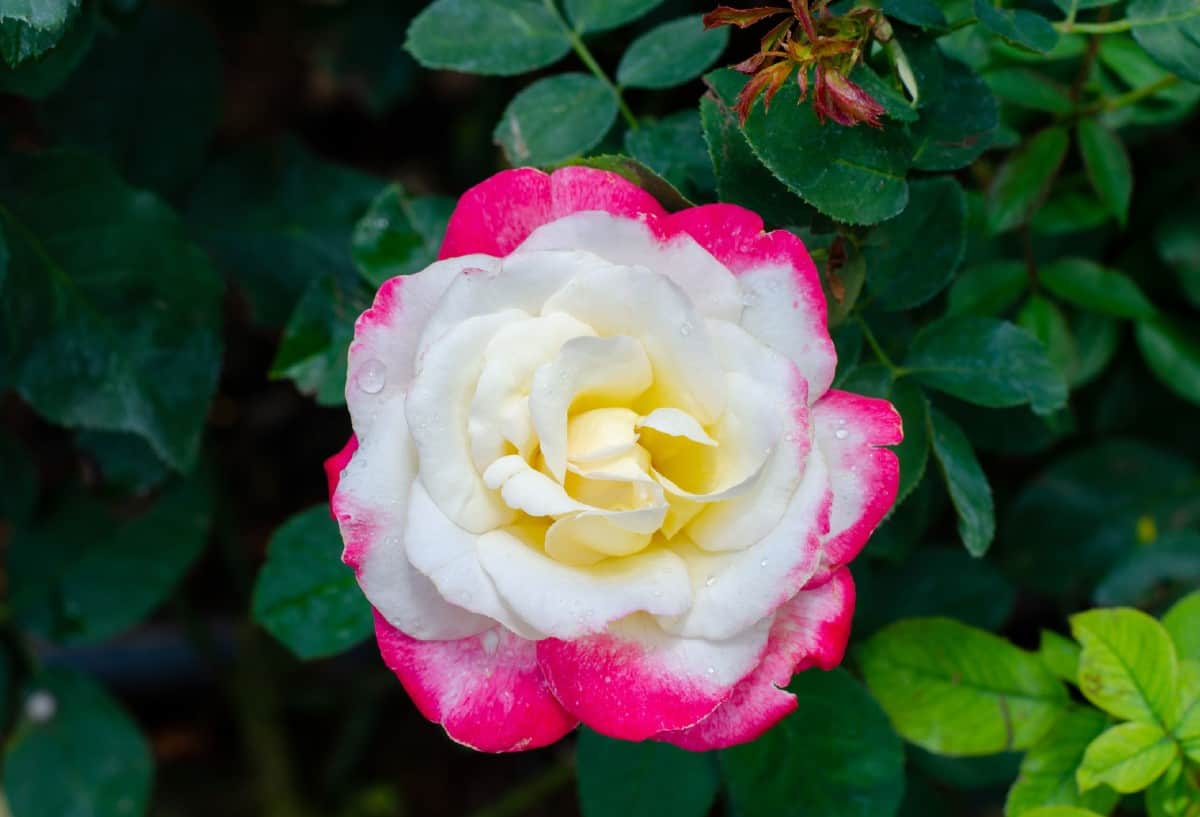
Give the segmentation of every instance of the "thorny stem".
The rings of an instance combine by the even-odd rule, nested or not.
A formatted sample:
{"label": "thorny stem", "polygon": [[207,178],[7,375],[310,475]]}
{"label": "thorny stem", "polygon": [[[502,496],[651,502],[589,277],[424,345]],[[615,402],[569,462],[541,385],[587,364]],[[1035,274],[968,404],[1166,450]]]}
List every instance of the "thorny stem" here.
{"label": "thorny stem", "polygon": [[538,776],[512,789],[500,800],[473,813],[470,817],[521,817],[529,812],[530,808],[551,796],[571,782],[574,776],[574,769],[565,763],[555,763]]}
{"label": "thorny stem", "polygon": [[559,23],[567,37],[575,53],[593,75],[607,86],[616,98],[619,110],[631,129],[635,130],[639,128],[638,120],[626,103],[621,90],[609,77],[596,60],[578,33],[566,22],[553,0],[544,0],[544,5]]}

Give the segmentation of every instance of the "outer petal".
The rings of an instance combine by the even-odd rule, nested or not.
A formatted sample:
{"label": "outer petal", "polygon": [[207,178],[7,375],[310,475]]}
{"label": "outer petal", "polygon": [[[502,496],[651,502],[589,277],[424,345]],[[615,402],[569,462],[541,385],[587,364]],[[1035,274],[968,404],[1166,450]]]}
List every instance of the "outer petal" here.
{"label": "outer petal", "polygon": [[686,728],[700,721],[730,696],[738,682],[755,668],[766,646],[769,624],[765,622],[724,642],[677,638],[664,633],[650,617],[639,615],[614,623],[606,633],[570,641],[551,639],[538,642],[538,659],[553,692],[566,709],[600,733],[627,740],[643,740],[660,732]]}
{"label": "outer petal", "polygon": [[815,442],[829,462],[832,480],[833,500],[829,533],[823,542],[824,564],[809,586],[826,581],[833,570],[848,563],[861,551],[869,537],[893,505],[898,488],[899,466],[896,454],[882,446],[897,445],[903,438],[901,417],[889,402],[832,389],[812,409],[812,424]]}
{"label": "outer petal", "polygon": [[500,256],[508,255],[539,226],[575,212],[597,210],[631,218],[657,217],[666,212],[650,194],[616,174],[586,167],[567,167],[548,175],[529,167],[500,172],[464,193],[450,219],[439,257],[447,258],[474,253],[484,253]]}
{"label": "outer petal", "polygon": [[324,463],[324,468],[327,480],[328,492],[331,502],[340,480],[342,472],[347,465],[358,448],[357,436],[352,433],[346,444],[335,454],[326,459]]}
{"label": "outer petal", "polygon": [[731,696],[710,715],[695,726],[682,731],[661,733],[655,738],[694,751],[718,749],[753,740],[795,709],[796,698],[784,690],[795,672],[814,666],[829,670],[841,663],[848,640],[855,601],[855,589],[849,570],[843,568],[835,573],[827,583],[817,589],[799,593],[778,611],[774,620],[765,656],[755,670],[738,684]]}
{"label": "outer petal", "polygon": [[825,300],[816,268],[799,238],[783,229],[764,233],[762,219],[744,208],[728,204],[713,204],[682,210],[663,219],[660,226],[667,235],[685,231],[737,276],[742,286],[744,309],[739,324],[756,338],[795,362],[810,385],[810,402],[824,394],[832,381],[836,364],[836,355],[827,329]]}
{"label": "outer petal", "polygon": [[550,693],[536,661],[535,644],[498,627],[472,637],[451,641],[417,641],[390,626],[382,617],[376,616],[376,637],[385,663],[397,676],[423,715],[433,722],[441,724],[450,738],[471,748],[494,753],[531,749],[554,743],[577,726],[577,720],[568,714]]}

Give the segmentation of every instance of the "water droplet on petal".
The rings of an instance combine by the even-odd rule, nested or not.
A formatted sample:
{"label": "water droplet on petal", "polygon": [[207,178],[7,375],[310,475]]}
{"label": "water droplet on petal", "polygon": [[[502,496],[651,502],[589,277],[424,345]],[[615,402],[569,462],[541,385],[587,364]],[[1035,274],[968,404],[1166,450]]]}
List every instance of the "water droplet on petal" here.
{"label": "water droplet on petal", "polygon": [[57,700],[50,692],[43,690],[36,690],[28,697],[25,707],[25,713],[29,720],[35,723],[44,723],[53,718],[57,710]]}
{"label": "water droplet on petal", "polygon": [[706,671],[709,675],[714,675],[716,671],[715,667],[709,666]]}
{"label": "water droplet on petal", "polygon": [[711,575],[706,578],[705,583],[705,587],[712,587],[716,582],[716,577]]}
{"label": "water droplet on petal", "polygon": [[360,390],[367,394],[378,394],[383,388],[386,381],[386,367],[380,360],[373,358],[368,360],[360,367],[356,376],[356,382]]}
{"label": "water droplet on petal", "polygon": [[493,629],[482,634],[481,639],[481,644],[486,654],[494,654],[499,645],[499,634]]}
{"label": "water droplet on petal", "polygon": [[834,436],[838,439],[846,439],[848,436],[848,432],[845,428],[840,428],[836,430],[836,431]]}
{"label": "water droplet on petal", "polygon": [[680,325],[679,329],[679,333],[684,336],[686,336],[690,334],[692,330],[692,326],[689,322],[685,321]]}
{"label": "water droplet on petal", "polygon": [[765,568],[769,565],[769,560],[765,558],[759,562],[761,568]]}

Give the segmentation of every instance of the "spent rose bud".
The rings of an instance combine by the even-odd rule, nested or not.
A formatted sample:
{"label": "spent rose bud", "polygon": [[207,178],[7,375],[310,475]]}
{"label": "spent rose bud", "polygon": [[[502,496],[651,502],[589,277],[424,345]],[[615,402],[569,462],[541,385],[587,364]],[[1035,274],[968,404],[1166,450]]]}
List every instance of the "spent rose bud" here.
{"label": "spent rose bud", "polygon": [[821,122],[828,118],[842,125],[851,126],[863,122],[875,128],[882,128],[879,118],[885,111],[868,93],[834,69],[818,69],[814,89],[814,109]]}
{"label": "spent rose bud", "polygon": [[356,323],[345,390],[355,436],[328,464],[333,510],[345,543],[344,557],[374,608],[380,651],[421,712],[459,742],[487,752],[529,749],[555,742],[582,722],[608,736],[706,750],[752,740],[797,706],[785,687],[795,671],[838,665],[846,648],[855,596],[848,565],[895,501],[901,421],[891,403],[831,389],[836,360],[818,274],[800,239],[786,231],[765,232],[760,217],[737,206],[715,203],[668,214],[651,195],[615,174],[571,166],[549,175],[529,168],[502,172],[463,194],[449,223],[439,261],[417,274],[390,279]]}

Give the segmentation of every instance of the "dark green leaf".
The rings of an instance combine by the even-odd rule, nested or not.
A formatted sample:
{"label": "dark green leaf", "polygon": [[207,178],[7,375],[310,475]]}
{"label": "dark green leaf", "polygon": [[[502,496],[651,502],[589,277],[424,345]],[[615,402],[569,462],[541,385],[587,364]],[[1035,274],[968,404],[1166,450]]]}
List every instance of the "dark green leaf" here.
{"label": "dark green leaf", "polygon": [[134,26],[119,36],[101,37],[63,88],[43,105],[43,117],[51,134],[62,143],[95,150],[108,155],[131,184],[169,196],[180,191],[197,178],[221,112],[222,76],[217,41],[204,22],[189,14],[156,5],[137,17]]}
{"label": "dark green leaf", "polygon": [[883,9],[885,15],[924,29],[944,30],[947,26],[947,20],[941,9],[931,0],[884,0]]}
{"label": "dark green leaf", "polygon": [[253,598],[253,615],[257,621],[302,659],[318,658],[342,652],[367,638],[374,628],[371,607],[357,585],[354,572],[341,561],[342,540],[327,506],[322,504],[294,515],[275,532],[268,545],[267,560],[257,577]]}
{"label": "dark green leaf", "polygon": [[568,32],[556,13],[537,0],[435,0],[417,16],[409,27],[405,47],[423,66],[478,74],[515,75],[546,66],[557,61],[571,49]]}
{"label": "dark green leaf", "polygon": [[1163,586],[1173,584],[1179,587],[1200,586],[1200,534],[1193,531],[1169,531],[1151,543],[1131,553],[1113,567],[1095,589],[1093,596],[1095,604],[1106,607],[1119,605],[1138,606],[1147,605],[1162,594]]}
{"label": "dark green leaf", "polygon": [[1073,337],[1065,315],[1053,302],[1039,295],[1032,295],[1017,315],[1017,324],[1039,339],[1045,348],[1047,356],[1060,372],[1068,384],[1073,383],[1079,367],[1078,355]]}
{"label": "dark green leaf", "polygon": [[1163,318],[1137,323],[1136,338],[1143,356],[1151,370],[1163,384],[1182,397],[1194,403],[1200,403],[1200,337],[1194,329]]}
{"label": "dark green leaf", "polygon": [[508,160],[515,165],[551,165],[581,154],[598,144],[615,121],[618,110],[617,100],[613,91],[595,76],[581,73],[566,73],[538,80],[523,90],[510,102],[493,134],[493,141],[503,147]]}
{"label": "dark green leaf", "polygon": [[993,70],[985,74],[985,78],[995,95],[1002,100],[1020,106],[1052,113],[1065,114],[1071,112],[1074,107],[1067,88],[1044,75],[1028,69],[1011,67]]}
{"label": "dark green leaf", "polygon": [[54,46],[39,57],[25,61],[14,69],[0,63],[0,93],[10,93],[34,99],[43,99],[60,87],[76,68],[89,50],[96,34],[99,3],[90,3],[83,6],[81,11],[73,16],[65,33]]}
{"label": "dark green leaf", "polygon": [[153,760],[150,748],[132,720],[104,690],[88,678],[63,670],[47,670],[31,679],[24,697],[25,714],[8,746],[5,759],[3,788],[14,817],[139,817],[147,811],[153,773]]}
{"label": "dark green leaf", "polygon": [[146,439],[160,457],[180,471],[195,463],[201,433],[220,367],[221,282],[198,247],[191,244],[175,214],[151,194],[128,188],[106,162],[79,153],[51,151],[13,159],[0,180],[0,210],[13,254],[9,276],[0,305],[12,379],[19,393],[47,420],[72,427],[137,433]]}
{"label": "dark green leaf", "polygon": [[905,366],[922,383],[973,403],[994,408],[1030,404],[1036,412],[1045,413],[1065,405],[1066,387],[1061,375],[1049,360],[1041,343],[1034,336],[1010,323],[978,316],[959,316],[944,319],[928,325],[913,340]]}
{"label": "dark green leaf", "polygon": [[1169,213],[1157,227],[1154,236],[1155,244],[1160,256],[1176,272],[1185,294],[1193,305],[1200,306],[1200,208],[1192,207]]}
{"label": "dark green leaf", "polygon": [[1039,741],[1060,717],[1069,700],[1065,689],[1036,657],[991,634],[943,617],[899,621],[875,635],[861,649],[859,655],[866,682],[903,737],[930,751],[953,756],[983,755],[1028,748]]}
{"label": "dark green leaf", "polygon": [[[907,137],[897,128],[842,127],[819,122],[810,104],[799,104],[797,84],[788,81],[775,97],[769,116],[761,102],[755,105],[746,123],[744,133],[755,155],[790,189],[827,216],[853,224],[871,224],[891,218],[903,210],[908,201],[908,187],[905,178],[911,152]],[[708,75],[710,87],[714,88],[726,105],[732,107],[734,98],[745,82],[745,77],[731,70],[721,70]]]}
{"label": "dark green leaf", "polygon": [[900,122],[915,122],[918,118],[918,112],[906,96],[886,80],[882,78],[864,62],[855,67],[850,77],[855,82],[884,108],[886,115]]}
{"label": "dark green leaf", "polygon": [[80,0],[12,0],[0,7],[0,59],[12,67],[28,59],[40,56],[55,46],[62,37],[80,8]]}
{"label": "dark green leaf", "polygon": [[677,188],[695,198],[700,194],[709,194],[715,189],[716,183],[698,112],[689,110],[680,112],[653,122],[644,122],[639,129],[626,131],[624,148],[634,158],[653,170]]}
{"label": "dark green leaf", "polygon": [[[889,310],[911,309],[931,299],[949,284],[962,260],[966,243],[966,201],[962,189],[953,178],[947,176],[911,182],[909,203],[901,214],[873,229],[867,237],[864,249],[869,287],[880,307]],[[938,236],[936,241],[929,241],[930,236]]]}
{"label": "dark green leaf", "polygon": [[1057,44],[1059,35],[1045,18],[1033,12],[1021,9],[1017,10],[1007,10],[995,7],[989,0],[974,0],[974,10],[980,24],[1012,44],[1036,53],[1047,53]]}
{"label": "dark green leaf", "polygon": [[930,414],[931,437],[934,455],[939,463],[958,517],[958,530],[964,545],[970,554],[977,557],[982,556],[991,544],[995,531],[995,517],[991,490],[985,475],[964,432],[953,420],[935,409]]}
{"label": "dark green leaf", "polygon": [[1046,201],[1034,214],[1030,224],[1033,231],[1038,234],[1054,236],[1080,232],[1096,228],[1104,224],[1111,217],[1107,209],[1093,196],[1073,191],[1053,192]]}
{"label": "dark green leaf", "polygon": [[1072,388],[1081,387],[1092,380],[1104,371],[1116,353],[1120,338],[1120,324],[1114,319],[1093,313],[1086,312],[1075,315],[1071,322],[1078,356],[1078,365],[1070,382]]}
{"label": "dark green leaf", "polygon": [[1091,183],[1108,209],[1122,225],[1126,224],[1133,183],[1132,169],[1129,158],[1120,137],[1103,125],[1098,119],[1084,118],[1077,125],[1077,138],[1080,152]]}
{"label": "dark green leaf", "polygon": [[947,58],[940,67],[941,76],[931,89],[922,81],[922,108],[919,121],[911,127],[914,150],[912,163],[915,169],[930,171],[944,171],[962,168],[974,161],[992,144],[998,124],[998,107],[995,97],[983,79],[963,62]]}
{"label": "dark green leaf", "polygon": [[789,688],[800,699],[797,711],[755,741],[723,751],[720,757],[731,799],[739,817],[776,817],[787,814],[810,814],[825,817],[886,817],[896,812],[903,794],[903,748],[887,722],[887,718],[866,692],[844,669],[826,673],[807,671],[794,678]]}
{"label": "dark green leaf", "polygon": [[894,449],[900,464],[900,479],[895,504],[899,505],[919,483],[926,469],[929,451],[928,417],[929,409],[928,401],[920,388],[908,380],[894,381],[886,367],[878,365],[866,365],[858,368],[844,380],[843,387],[850,391],[891,401],[902,416],[904,431],[904,441]]}
{"label": "dark green leaf", "polygon": [[986,316],[999,316],[1016,302],[1029,283],[1028,272],[1024,264],[1017,262],[997,261],[969,268],[960,275],[948,292],[947,316],[971,314]]}
{"label": "dark green leaf", "polygon": [[1040,132],[1006,162],[997,173],[988,192],[988,227],[992,233],[1001,233],[1025,223],[1048,192],[1066,154],[1069,139],[1066,130],[1060,127],[1051,127]]}
{"label": "dark green leaf", "polygon": [[577,32],[596,32],[615,28],[637,19],[661,4],[663,0],[565,0],[566,11]]}
{"label": "dark green leaf", "polygon": [[685,196],[668,181],[640,162],[629,157],[617,155],[598,155],[573,160],[567,164],[591,167],[615,173],[627,179],[645,190],[655,198],[669,211],[675,211],[695,206]]}
{"label": "dark green leaf", "polygon": [[706,30],[702,23],[702,15],[693,15],[664,23],[639,36],[630,46],[621,59],[617,72],[617,80],[620,85],[633,88],[662,89],[682,84],[699,76],[713,64],[724,50],[728,42],[729,31],[727,27]]}
{"label": "dark green leaf", "polygon": [[1190,82],[1200,82],[1200,9],[1193,0],[1131,0],[1126,12],[1129,19],[1138,23],[1133,29],[1133,37],[1152,58],[1169,71]]}
{"label": "dark green leaf", "polygon": [[78,497],[60,506],[42,525],[16,530],[8,555],[13,613],[26,627],[43,635],[67,642],[97,642],[124,631],[152,612],[169,594],[202,552],[210,524],[210,496],[196,477],[168,489],[145,513],[130,519],[116,520],[92,500]]}
{"label": "dark green leaf", "polygon": [[[651,742],[633,743],[615,740],[584,729],[578,739],[576,760],[580,807],[583,817],[707,817],[719,788],[715,764],[710,756],[686,751],[664,743]],[[663,781],[670,781],[672,796],[662,797]]]}
{"label": "dark green leaf", "polygon": [[1079,258],[1066,258],[1039,270],[1038,277],[1045,287],[1058,296],[1084,309],[1119,318],[1138,320],[1152,319],[1158,312],[1135,283],[1122,273],[1102,267],[1091,260]]}
{"label": "dark green leaf", "polygon": [[354,261],[365,280],[376,289],[389,278],[418,272],[435,261],[445,232],[446,226],[455,204],[453,199],[438,196],[410,197],[399,184],[392,184],[379,193],[364,216],[356,224],[350,241]]}
{"label": "dark green leaf", "polygon": [[1022,760],[1019,776],[1009,791],[1005,804],[1005,817],[1020,817],[1041,806],[1069,806],[1090,809],[1102,814],[1110,813],[1119,796],[1105,785],[1081,794],[1076,782],[1075,775],[1088,745],[1109,725],[1106,716],[1092,709],[1080,707],[1072,709],[1060,719],[1046,736],[1031,748]]}
{"label": "dark green leaf", "polygon": [[170,473],[165,463],[158,457],[144,439],[133,434],[83,430],[76,435],[76,445],[92,459],[107,485],[116,486],[122,491],[144,496],[167,479]]}
{"label": "dark green leaf", "polygon": [[320,406],[343,405],[347,371],[347,351],[353,337],[355,318],[369,306],[368,295],[357,282],[345,288],[331,276],[313,282],[302,297],[285,328],[270,373],[270,377],[292,379],[301,393],[312,396]]}

